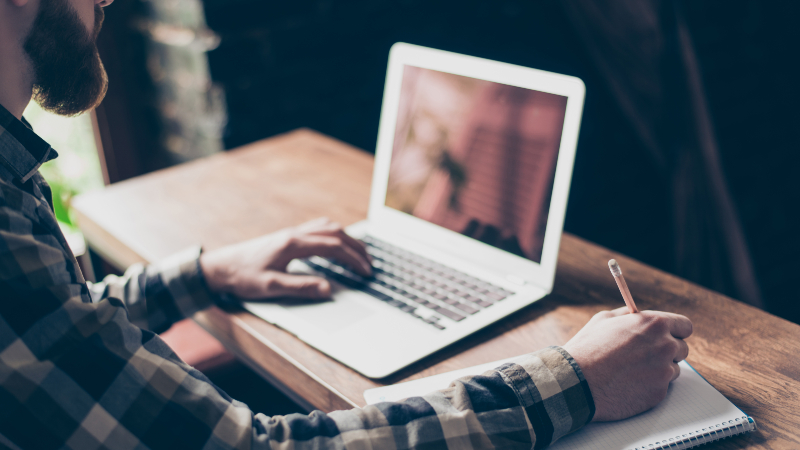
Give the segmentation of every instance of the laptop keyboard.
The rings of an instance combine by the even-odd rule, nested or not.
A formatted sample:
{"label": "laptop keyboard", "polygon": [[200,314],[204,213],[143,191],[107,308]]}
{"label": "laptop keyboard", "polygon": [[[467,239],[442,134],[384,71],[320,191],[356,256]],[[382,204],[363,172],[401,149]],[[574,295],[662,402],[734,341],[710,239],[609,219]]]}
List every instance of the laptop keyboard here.
{"label": "laptop keyboard", "polygon": [[511,296],[512,292],[435,262],[372,237],[366,237],[361,240],[367,245],[367,250],[373,260],[373,277],[363,277],[333,260],[315,256],[304,260],[306,264],[330,278],[348,287],[362,291],[443,331],[451,323],[460,321]]}

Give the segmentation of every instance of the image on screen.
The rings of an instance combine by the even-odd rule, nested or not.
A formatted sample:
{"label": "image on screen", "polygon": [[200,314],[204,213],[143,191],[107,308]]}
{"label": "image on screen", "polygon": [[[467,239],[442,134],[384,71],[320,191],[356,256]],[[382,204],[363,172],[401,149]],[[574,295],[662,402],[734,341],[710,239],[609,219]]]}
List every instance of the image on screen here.
{"label": "image on screen", "polygon": [[385,205],[533,261],[540,263],[558,153],[568,97],[406,65],[404,69]]}

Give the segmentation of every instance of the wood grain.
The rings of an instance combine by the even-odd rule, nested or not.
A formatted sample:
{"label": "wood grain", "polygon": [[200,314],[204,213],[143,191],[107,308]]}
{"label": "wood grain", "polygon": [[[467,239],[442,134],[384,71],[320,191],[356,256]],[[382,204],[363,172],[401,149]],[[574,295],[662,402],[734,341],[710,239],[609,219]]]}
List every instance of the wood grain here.
{"label": "wood grain", "polygon": [[[101,254],[109,256],[118,268],[123,269],[135,262],[156,261],[191,245],[202,243],[205,249],[212,249],[261,235],[325,215],[343,223],[351,223],[365,216],[365,207],[368,201],[373,158],[369,154],[308,130],[299,130],[294,132],[231,151],[114,184],[104,190],[81,195],[73,202],[80,224],[90,242],[97,242]],[[108,238],[109,233],[116,237],[113,241]]]}
{"label": "wood grain", "polygon": [[[544,346],[564,344],[598,311],[624,305],[606,263],[615,257],[624,268],[629,287],[640,309],[658,309],[687,315],[694,321],[695,333],[688,341],[691,351],[688,361],[728,398],[758,421],[759,431],[710,445],[714,448],[800,448],[800,326],[791,323],[566,233],[562,239],[553,294],[384,380],[370,380],[312,348],[289,333],[242,311],[222,311],[216,307],[195,315],[195,320],[219,339],[231,351],[305,407],[328,411],[364,405],[363,390],[431,375],[530,352]],[[364,152],[309,130],[300,130],[233,151],[114,185],[104,191],[80,197],[75,204],[90,245],[113,259],[120,269],[137,260],[156,261],[187,246],[201,242],[208,249],[237,242],[324,215],[348,225],[366,216],[373,157]]]}

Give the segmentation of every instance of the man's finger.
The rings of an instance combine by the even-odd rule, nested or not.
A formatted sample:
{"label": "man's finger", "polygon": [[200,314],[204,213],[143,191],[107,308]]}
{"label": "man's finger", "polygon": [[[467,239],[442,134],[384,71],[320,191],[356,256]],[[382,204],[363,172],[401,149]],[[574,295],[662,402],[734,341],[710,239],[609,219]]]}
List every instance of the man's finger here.
{"label": "man's finger", "polygon": [[340,263],[350,267],[358,273],[364,276],[370,276],[372,271],[369,263],[362,255],[343,243],[339,237],[306,235],[294,239],[291,245],[289,259],[300,258],[311,256],[319,256],[336,259]]}
{"label": "man's finger", "polygon": [[600,321],[618,317],[628,313],[627,307],[618,308],[613,310],[607,310],[601,311],[596,314],[592,317],[591,321]]}
{"label": "man's finger", "polygon": [[627,306],[623,306],[609,311],[615,315],[613,316],[621,316],[629,313],[629,310]]}
{"label": "man's finger", "polygon": [[294,275],[278,272],[270,272],[264,278],[264,298],[287,297],[310,298],[317,299],[328,298],[331,294],[331,287],[329,282],[323,278],[305,275]]}
{"label": "man's finger", "polygon": [[682,339],[677,339],[679,346],[673,361],[677,363],[684,360],[688,357],[689,352],[689,348],[687,343]]}
{"label": "man's finger", "polygon": [[342,240],[344,244],[348,246],[361,256],[371,264],[371,258],[366,249],[366,245],[360,241],[347,234],[340,226],[337,225],[326,228],[310,233],[315,235],[330,236],[336,237]]}
{"label": "man's finger", "polygon": [[671,335],[677,338],[682,339],[688,338],[693,332],[693,325],[691,321],[686,317],[682,315],[671,313],[663,313],[669,316],[670,320],[670,331]]}
{"label": "man's finger", "polygon": [[681,372],[680,366],[676,363],[672,363],[673,373],[674,371],[671,381],[673,381],[679,377]]}

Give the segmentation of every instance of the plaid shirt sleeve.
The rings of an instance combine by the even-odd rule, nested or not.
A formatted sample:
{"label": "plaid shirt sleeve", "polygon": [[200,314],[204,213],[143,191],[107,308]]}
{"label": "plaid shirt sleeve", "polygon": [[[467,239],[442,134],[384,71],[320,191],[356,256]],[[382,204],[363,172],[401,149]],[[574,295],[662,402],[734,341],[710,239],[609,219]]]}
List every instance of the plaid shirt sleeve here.
{"label": "plaid shirt sleeve", "polygon": [[163,329],[174,321],[210,304],[213,298],[203,284],[197,261],[197,249],[154,267],[133,266],[125,275],[87,287],[40,191],[47,185],[36,175],[31,193],[0,179],[0,447],[96,449],[293,448],[383,449],[388,448],[541,448],[590,421],[595,411],[591,394],[579,367],[564,350],[555,346],[530,355],[523,363],[506,365],[482,375],[459,379],[447,389],[396,403],[385,403],[347,411],[268,417],[254,412],[213,385],[204,375],[181,361],[153,331]]}
{"label": "plaid shirt sleeve", "polygon": [[523,362],[507,364],[478,376],[463,377],[453,382],[447,389],[397,402],[380,403],[363,408],[326,414],[316,411],[307,416],[298,414],[281,417],[255,416],[266,432],[255,439],[271,442],[273,448],[314,449],[318,448],[353,449],[543,449],[561,437],[580,428],[590,421],[594,414],[594,405],[590,391],[580,369],[570,355],[561,347],[550,347],[527,356]]}
{"label": "plaid shirt sleeve", "polygon": [[166,330],[174,323],[212,305],[216,297],[211,294],[206,286],[199,264],[200,247],[193,247],[170,257],[160,263],[146,267],[141,264],[132,265],[122,276],[109,275],[100,283],[87,283],[93,300],[97,302],[109,297],[119,299],[125,304],[130,321],[141,328],[160,333]]}

